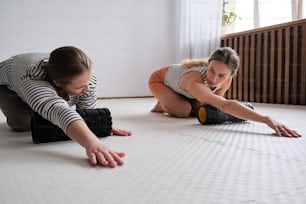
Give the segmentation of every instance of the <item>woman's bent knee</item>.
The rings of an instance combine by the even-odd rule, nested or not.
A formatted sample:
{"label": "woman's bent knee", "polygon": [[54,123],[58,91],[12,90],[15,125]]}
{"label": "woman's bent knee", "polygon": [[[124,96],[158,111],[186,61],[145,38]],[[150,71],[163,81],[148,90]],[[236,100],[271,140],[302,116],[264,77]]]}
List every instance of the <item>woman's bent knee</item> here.
{"label": "woman's bent knee", "polygon": [[190,104],[185,104],[187,105],[181,105],[180,107],[170,106],[164,106],[163,109],[165,112],[169,114],[169,116],[174,117],[182,118],[186,118],[189,117],[191,112],[192,108]]}
{"label": "woman's bent knee", "polygon": [[21,99],[16,93],[10,90],[5,86],[0,86],[0,107],[4,115],[6,116],[7,120],[7,124],[11,127],[13,131],[29,131],[31,128],[31,119],[32,111],[30,107],[24,102]]}

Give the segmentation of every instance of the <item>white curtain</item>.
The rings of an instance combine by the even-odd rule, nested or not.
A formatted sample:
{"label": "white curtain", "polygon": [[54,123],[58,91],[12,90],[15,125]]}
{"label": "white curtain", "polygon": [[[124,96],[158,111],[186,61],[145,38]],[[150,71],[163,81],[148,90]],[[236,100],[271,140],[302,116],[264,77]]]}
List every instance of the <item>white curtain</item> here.
{"label": "white curtain", "polygon": [[209,57],[212,51],[220,46],[221,28],[222,4],[223,0],[177,0],[176,3],[176,47],[176,59],[179,63],[181,60],[195,58],[204,58]]}

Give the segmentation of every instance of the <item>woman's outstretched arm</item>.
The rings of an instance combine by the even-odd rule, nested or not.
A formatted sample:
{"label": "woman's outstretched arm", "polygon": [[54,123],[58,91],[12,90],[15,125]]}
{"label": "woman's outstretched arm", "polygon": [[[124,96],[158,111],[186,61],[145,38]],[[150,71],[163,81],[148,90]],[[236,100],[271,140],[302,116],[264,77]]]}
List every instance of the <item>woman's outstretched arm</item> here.
{"label": "woman's outstretched arm", "polygon": [[258,122],[264,123],[275,131],[275,135],[281,136],[292,137],[300,137],[300,134],[294,130],[292,130],[283,124],[276,121],[268,116],[262,115],[246,107],[237,101],[233,100],[228,100],[222,97],[215,94],[207,87],[203,84],[201,78],[194,75],[184,79],[180,84],[182,88],[189,92],[192,95],[200,102],[204,104],[208,104],[213,106],[219,109],[224,112],[242,119],[250,120]]}

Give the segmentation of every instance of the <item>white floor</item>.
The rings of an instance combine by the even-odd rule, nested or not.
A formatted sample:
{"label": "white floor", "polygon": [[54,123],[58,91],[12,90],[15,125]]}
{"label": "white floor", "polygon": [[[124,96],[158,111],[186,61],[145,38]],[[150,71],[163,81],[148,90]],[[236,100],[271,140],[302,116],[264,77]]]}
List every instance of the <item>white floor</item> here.
{"label": "white floor", "polygon": [[77,203],[142,204],[173,204],[188,203],[203,204],[207,203],[222,204],[232,203],[243,204],[255,203],[260,204],[306,204],[306,106],[295,106],[260,104],[253,104],[257,111],[271,116],[303,134],[305,136],[297,139],[271,136],[272,131],[263,124],[251,122],[241,124],[206,126],[200,125],[196,118],[182,119],[171,118],[161,114],[149,113],[155,102],[153,98],[143,99],[119,99],[99,100],[99,107],[107,107],[111,109],[113,117],[114,127],[131,130],[134,134],[130,137],[109,137],[100,139],[114,148],[127,154],[125,158],[125,165],[114,169],[90,166],[88,162],[83,148],[72,141],[33,145],[30,132],[24,133],[17,133],[11,132],[5,122],[4,116],[0,112],[0,204],[22,204]]}

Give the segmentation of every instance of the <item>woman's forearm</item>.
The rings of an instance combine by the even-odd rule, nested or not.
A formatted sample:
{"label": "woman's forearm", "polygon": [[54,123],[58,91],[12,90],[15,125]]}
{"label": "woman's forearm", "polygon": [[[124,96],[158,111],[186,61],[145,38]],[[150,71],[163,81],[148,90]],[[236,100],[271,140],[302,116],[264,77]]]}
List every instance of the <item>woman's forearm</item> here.
{"label": "woman's forearm", "polygon": [[243,105],[239,102],[234,100],[227,100],[222,108],[222,112],[223,110],[224,112],[242,119],[250,120],[263,123],[267,123],[267,117],[260,114]]}
{"label": "woman's forearm", "polygon": [[98,139],[91,131],[83,120],[76,120],[69,124],[67,130],[67,135],[73,140],[77,142],[84,147],[88,147],[90,143],[97,141]]}

